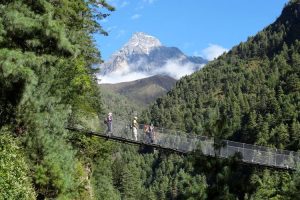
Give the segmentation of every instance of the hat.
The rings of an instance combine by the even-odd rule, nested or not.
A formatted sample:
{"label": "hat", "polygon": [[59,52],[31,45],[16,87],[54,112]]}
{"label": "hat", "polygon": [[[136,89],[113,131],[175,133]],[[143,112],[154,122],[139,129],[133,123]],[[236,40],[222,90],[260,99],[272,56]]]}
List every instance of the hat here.
{"label": "hat", "polygon": [[138,119],[135,115],[134,119]]}

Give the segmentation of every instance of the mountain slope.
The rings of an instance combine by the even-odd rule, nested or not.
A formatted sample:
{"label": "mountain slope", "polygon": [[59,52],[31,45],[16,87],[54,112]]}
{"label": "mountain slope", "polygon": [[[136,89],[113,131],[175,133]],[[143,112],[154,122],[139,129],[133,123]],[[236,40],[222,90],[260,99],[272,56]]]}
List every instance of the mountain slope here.
{"label": "mountain slope", "polygon": [[300,47],[300,14],[300,6],[299,1],[293,1],[284,8],[280,17],[272,24],[247,41],[235,47],[229,52],[210,63],[200,71],[182,79],[177,83],[175,88],[169,92],[167,96],[157,100],[145,115],[145,121],[155,121],[157,126],[175,127],[185,131],[199,134],[231,139],[245,142],[296,150],[300,148]]}
{"label": "mountain slope", "polygon": [[114,120],[122,119],[123,120],[127,119],[130,120],[132,116],[131,115],[133,111],[136,111],[137,113],[141,113],[142,109],[142,107],[131,100],[125,96],[117,93],[108,89],[102,89],[101,92],[101,98],[103,103],[103,107],[105,111],[114,113],[113,114]]}
{"label": "mountain slope", "polygon": [[134,81],[115,84],[102,84],[100,85],[103,90],[110,91],[118,94],[123,95],[130,99],[139,105],[144,105],[148,104],[152,102],[159,97],[167,93],[175,84],[176,80],[168,76],[156,75],[151,77]]}

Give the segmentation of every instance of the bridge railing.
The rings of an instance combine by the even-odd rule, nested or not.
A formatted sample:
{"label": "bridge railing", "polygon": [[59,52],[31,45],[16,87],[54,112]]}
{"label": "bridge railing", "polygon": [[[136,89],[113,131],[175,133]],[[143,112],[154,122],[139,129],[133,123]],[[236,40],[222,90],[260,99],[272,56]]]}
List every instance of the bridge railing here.
{"label": "bridge railing", "polygon": [[[271,166],[282,168],[296,168],[296,164],[300,162],[300,157],[297,152],[282,150],[261,146],[235,142],[227,140],[223,140],[220,142],[215,142],[213,138],[185,133],[181,131],[158,128],[156,126],[154,130],[155,134],[153,140],[143,131],[143,124],[141,124],[138,130],[138,141],[142,143],[149,143],[166,148],[173,149],[182,152],[189,152],[197,150],[195,149],[200,149],[204,155],[221,157],[226,158],[239,154],[243,162],[262,165]],[[134,137],[131,129],[130,128],[130,122],[114,120],[112,136],[134,141]]]}

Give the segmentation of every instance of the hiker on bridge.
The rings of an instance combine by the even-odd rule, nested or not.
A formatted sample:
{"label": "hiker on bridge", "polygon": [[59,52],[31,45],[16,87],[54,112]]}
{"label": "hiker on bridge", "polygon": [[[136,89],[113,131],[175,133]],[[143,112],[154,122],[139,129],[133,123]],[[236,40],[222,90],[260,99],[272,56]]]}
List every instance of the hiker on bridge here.
{"label": "hiker on bridge", "polygon": [[112,132],[112,121],[113,119],[112,114],[113,113],[109,112],[107,118],[106,117],[105,122],[107,126],[107,134],[111,134]]}
{"label": "hiker on bridge", "polygon": [[154,128],[153,124],[151,122],[151,125],[149,125],[145,124],[144,127],[144,132],[146,137],[145,139],[147,143],[154,143],[155,139],[155,135]]}
{"label": "hiker on bridge", "polygon": [[154,126],[152,122],[151,125],[149,127],[149,134],[150,132],[149,136],[150,134],[151,143],[154,143],[155,142],[156,134],[155,136]]}
{"label": "hiker on bridge", "polygon": [[138,132],[137,131],[139,126],[137,120],[139,118],[135,117],[134,118],[132,124],[133,135],[136,142],[138,139]]}
{"label": "hiker on bridge", "polygon": [[144,127],[145,141],[148,143],[152,143],[151,140],[151,138],[150,125],[145,124]]}

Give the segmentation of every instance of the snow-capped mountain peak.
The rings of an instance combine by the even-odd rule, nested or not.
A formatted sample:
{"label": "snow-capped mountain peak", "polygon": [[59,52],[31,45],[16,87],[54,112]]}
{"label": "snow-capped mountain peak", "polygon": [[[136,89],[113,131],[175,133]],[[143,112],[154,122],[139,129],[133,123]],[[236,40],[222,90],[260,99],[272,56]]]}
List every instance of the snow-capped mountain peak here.
{"label": "snow-capped mountain peak", "polygon": [[114,75],[122,76],[131,73],[143,73],[146,77],[147,75],[164,74],[164,69],[172,70],[172,74],[176,74],[175,66],[182,71],[184,71],[184,67],[188,67],[189,74],[190,72],[200,69],[207,61],[198,56],[198,60],[188,56],[187,56],[176,47],[169,47],[163,46],[159,40],[153,36],[146,34],[142,32],[134,33],[127,43],[119,50],[111,56],[111,58],[100,66],[101,76]]}
{"label": "snow-capped mountain peak", "polygon": [[157,47],[162,46],[161,42],[156,38],[152,36],[146,34],[142,32],[136,32],[138,33],[134,33],[130,40],[127,42],[121,50],[116,53],[119,54],[123,54],[128,55],[133,53],[138,54],[149,54],[149,53],[152,49]]}

